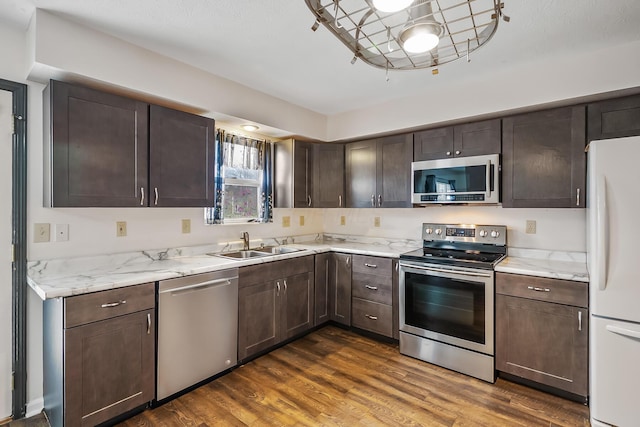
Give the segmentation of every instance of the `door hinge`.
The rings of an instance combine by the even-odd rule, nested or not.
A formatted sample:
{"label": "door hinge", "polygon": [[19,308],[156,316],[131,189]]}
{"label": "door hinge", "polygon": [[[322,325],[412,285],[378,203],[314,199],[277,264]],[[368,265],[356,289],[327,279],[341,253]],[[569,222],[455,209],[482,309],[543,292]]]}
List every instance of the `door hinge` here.
{"label": "door hinge", "polygon": [[12,114],[11,119],[12,117],[11,124],[11,133],[14,134],[15,134],[16,122],[18,120],[23,120],[23,116],[19,115],[16,115],[18,116]]}
{"label": "door hinge", "polygon": [[11,257],[12,263],[15,263],[15,244],[12,244],[11,247]]}
{"label": "door hinge", "polygon": [[12,372],[11,377],[11,389],[12,391],[15,390],[15,372]]}

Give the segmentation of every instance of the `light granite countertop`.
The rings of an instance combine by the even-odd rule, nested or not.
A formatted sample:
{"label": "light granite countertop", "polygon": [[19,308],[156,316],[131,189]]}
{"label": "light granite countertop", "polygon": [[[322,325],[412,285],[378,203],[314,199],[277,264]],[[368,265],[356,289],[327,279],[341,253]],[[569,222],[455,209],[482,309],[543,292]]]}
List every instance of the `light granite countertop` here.
{"label": "light granite countertop", "polygon": [[[204,246],[75,258],[34,261],[28,263],[27,282],[40,298],[45,299],[71,296],[202,273],[246,266],[332,251],[338,252],[396,258],[401,254],[420,247],[420,241],[365,238],[355,236],[329,235],[321,236],[313,236],[295,237],[295,244],[287,245],[301,250],[299,252],[236,260],[206,254],[226,252],[239,249],[238,242]],[[275,239],[251,241],[252,248],[264,244],[268,246],[281,244],[283,240]]]}
{"label": "light granite countertop", "polygon": [[586,254],[581,252],[565,252],[525,249],[513,248],[508,248],[508,256],[496,266],[495,271],[509,273],[582,282],[589,282],[589,276],[586,264]]}

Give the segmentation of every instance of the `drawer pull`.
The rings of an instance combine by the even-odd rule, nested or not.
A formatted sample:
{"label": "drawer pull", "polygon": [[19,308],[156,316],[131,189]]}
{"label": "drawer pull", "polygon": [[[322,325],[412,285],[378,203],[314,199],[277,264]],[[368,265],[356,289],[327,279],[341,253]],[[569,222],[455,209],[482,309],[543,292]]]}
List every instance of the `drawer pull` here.
{"label": "drawer pull", "polygon": [[109,303],[105,303],[101,305],[101,308],[109,308],[116,307],[123,304],[126,304],[126,300],[122,300],[120,301]]}
{"label": "drawer pull", "polygon": [[582,312],[580,311],[578,311],[578,330],[581,331],[582,331]]}
{"label": "drawer pull", "polygon": [[377,265],[376,264],[372,264],[366,263],[364,264],[366,267],[373,268],[377,268]]}
{"label": "drawer pull", "polygon": [[366,287],[367,289],[377,291],[378,289],[378,287],[367,285],[365,285],[365,289]]}
{"label": "drawer pull", "polygon": [[530,290],[531,290],[539,292],[550,292],[550,289],[548,288],[543,288],[531,286],[526,287]]}
{"label": "drawer pull", "polygon": [[366,317],[371,320],[378,320],[378,317],[377,316],[373,316],[368,314],[365,314],[365,318]]}

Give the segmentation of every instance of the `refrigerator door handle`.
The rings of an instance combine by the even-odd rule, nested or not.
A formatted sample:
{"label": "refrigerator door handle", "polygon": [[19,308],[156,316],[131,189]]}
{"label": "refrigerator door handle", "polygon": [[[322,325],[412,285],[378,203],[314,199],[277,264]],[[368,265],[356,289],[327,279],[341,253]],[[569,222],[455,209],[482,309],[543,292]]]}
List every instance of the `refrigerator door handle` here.
{"label": "refrigerator door handle", "polygon": [[606,286],[607,276],[608,228],[607,206],[606,189],[606,179],[604,175],[599,177],[597,184],[596,206],[597,222],[597,240],[596,257],[599,264],[598,277],[597,276],[599,290],[605,290]]}
{"label": "refrigerator door handle", "polygon": [[640,331],[637,331],[612,325],[607,325],[606,328],[608,331],[624,336],[637,339],[640,339]]}

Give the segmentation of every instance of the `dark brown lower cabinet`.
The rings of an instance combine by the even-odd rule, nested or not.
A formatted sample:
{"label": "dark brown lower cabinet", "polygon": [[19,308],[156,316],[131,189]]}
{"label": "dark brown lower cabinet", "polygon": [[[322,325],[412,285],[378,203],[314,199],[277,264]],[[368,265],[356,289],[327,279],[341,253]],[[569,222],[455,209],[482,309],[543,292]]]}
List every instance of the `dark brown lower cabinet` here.
{"label": "dark brown lower cabinet", "polygon": [[396,263],[390,258],[357,255],[353,255],[352,296],[352,326],[392,338],[398,325],[394,321],[394,286],[394,270]]}
{"label": "dark brown lower cabinet", "polygon": [[[588,333],[587,284],[562,280],[546,279],[517,275],[496,273],[496,369],[503,372],[580,396],[586,400],[588,393]],[[570,301],[579,301],[584,307],[566,304]]]}
{"label": "dark brown lower cabinet", "polygon": [[143,406],[155,398],[155,285],[150,283],[144,285],[45,301],[43,314],[44,326],[44,388],[45,410],[52,426],[92,426],[102,423],[133,409]]}
{"label": "dark brown lower cabinet", "polygon": [[332,253],[332,257],[330,267],[330,274],[328,282],[329,294],[329,307],[330,319],[336,322],[349,326],[351,325],[351,292],[352,282],[351,267],[352,255],[340,253]]}
{"label": "dark brown lower cabinet", "polygon": [[268,349],[287,339],[303,333],[314,326],[314,256],[280,261],[240,268],[239,273],[238,340],[238,360],[243,360],[257,353]]}

